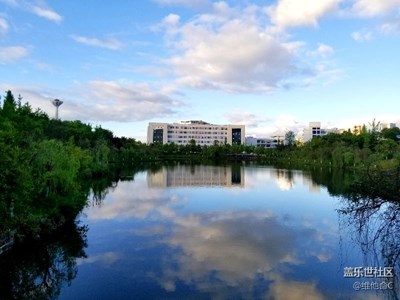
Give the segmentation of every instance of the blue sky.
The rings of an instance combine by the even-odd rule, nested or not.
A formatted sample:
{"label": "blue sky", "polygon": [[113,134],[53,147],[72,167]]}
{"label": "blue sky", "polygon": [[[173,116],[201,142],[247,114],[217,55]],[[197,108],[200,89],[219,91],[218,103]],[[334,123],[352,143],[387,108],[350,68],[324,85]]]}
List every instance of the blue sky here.
{"label": "blue sky", "polygon": [[38,107],[53,117],[54,111],[50,99],[59,98],[65,102],[60,109],[60,119],[80,121],[109,129],[117,136],[127,136],[145,140],[147,122],[173,122],[198,118],[216,124],[236,123],[246,124],[246,135],[267,136],[292,130],[298,132],[311,121],[321,121],[323,127],[346,128],[373,121],[400,123],[400,0],[288,0],[266,1],[237,0],[225,1],[199,0],[84,1],[0,0],[0,88],[4,91],[11,89],[15,95],[21,94],[34,108]]}

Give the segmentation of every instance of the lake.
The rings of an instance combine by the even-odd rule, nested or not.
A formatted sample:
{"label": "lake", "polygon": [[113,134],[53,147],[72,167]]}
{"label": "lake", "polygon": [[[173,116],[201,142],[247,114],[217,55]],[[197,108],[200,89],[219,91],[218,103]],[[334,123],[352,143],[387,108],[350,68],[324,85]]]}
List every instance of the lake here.
{"label": "lake", "polygon": [[[79,217],[78,223],[60,234],[60,239],[52,239],[43,244],[32,246],[27,255],[27,249],[17,249],[6,268],[14,268],[16,274],[7,279],[17,295],[31,295],[36,292],[43,297],[58,299],[301,299],[399,299],[399,281],[395,274],[398,270],[399,242],[398,238],[399,222],[390,203],[377,208],[359,207],[343,196],[342,190],[351,179],[351,175],[324,170],[304,171],[280,169],[252,164],[237,163],[224,165],[183,165],[167,166],[137,173],[90,197],[89,203]],[[22,287],[17,287],[13,280],[28,282]]]}

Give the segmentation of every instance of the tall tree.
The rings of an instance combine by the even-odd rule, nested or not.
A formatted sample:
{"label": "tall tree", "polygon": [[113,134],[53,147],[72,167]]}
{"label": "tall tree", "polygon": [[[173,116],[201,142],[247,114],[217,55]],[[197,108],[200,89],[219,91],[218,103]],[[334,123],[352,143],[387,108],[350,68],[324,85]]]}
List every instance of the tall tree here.
{"label": "tall tree", "polygon": [[3,104],[3,116],[7,118],[9,118],[14,114],[17,107],[17,104],[13,95],[11,91],[9,89],[6,93],[6,96],[4,97]]}
{"label": "tall tree", "polygon": [[285,138],[285,144],[288,146],[293,146],[295,143],[295,133],[292,131],[288,131],[287,133],[286,131]]}

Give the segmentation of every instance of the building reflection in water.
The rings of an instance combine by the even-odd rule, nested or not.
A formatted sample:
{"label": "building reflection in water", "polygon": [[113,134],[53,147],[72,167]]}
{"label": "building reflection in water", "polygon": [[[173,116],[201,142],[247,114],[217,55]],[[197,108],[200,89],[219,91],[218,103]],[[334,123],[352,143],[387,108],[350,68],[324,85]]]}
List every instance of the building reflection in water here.
{"label": "building reflection in water", "polygon": [[312,179],[311,175],[307,174],[306,173],[303,177],[303,184],[308,186],[309,189],[307,190],[311,193],[321,193],[321,185],[317,183]]}
{"label": "building reflection in water", "polygon": [[235,187],[244,187],[244,171],[243,167],[239,165],[221,166],[190,165],[177,165],[179,166],[167,167],[162,167],[159,171],[153,172],[148,172],[147,179],[148,187],[153,188],[174,187],[197,186],[212,186]]}

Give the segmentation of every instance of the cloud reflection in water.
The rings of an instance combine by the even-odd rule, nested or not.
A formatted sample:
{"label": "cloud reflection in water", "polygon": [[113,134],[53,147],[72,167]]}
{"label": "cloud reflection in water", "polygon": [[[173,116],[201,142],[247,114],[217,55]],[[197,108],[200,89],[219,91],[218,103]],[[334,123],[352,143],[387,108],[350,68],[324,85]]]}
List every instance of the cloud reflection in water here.
{"label": "cloud reflection in water", "polygon": [[[145,173],[135,176],[135,182],[120,182],[115,190],[109,194],[101,207],[94,207],[87,211],[88,219],[94,222],[110,220],[135,220],[142,225],[125,230],[126,239],[130,236],[141,237],[150,243],[148,247],[164,247],[159,257],[155,258],[159,261],[159,270],[143,271],[144,276],[154,279],[166,292],[175,292],[183,284],[195,290],[225,298],[233,292],[245,298],[249,298],[256,293],[264,298],[283,299],[323,299],[314,280],[292,277],[293,268],[305,265],[313,258],[317,264],[331,261],[333,247],[336,242],[337,230],[326,217],[314,214],[302,215],[296,210],[289,210],[284,213],[277,211],[271,203],[280,204],[282,200],[270,196],[264,207],[252,207],[252,199],[247,197],[250,189],[264,188],[268,192],[271,186],[281,190],[280,182],[286,182],[285,189],[289,193],[299,185],[306,185],[310,180],[298,172],[291,174],[282,172],[278,174],[272,169],[265,168],[260,170],[248,169],[241,171],[241,176],[246,176],[246,186],[241,189],[235,189],[235,196],[244,196],[243,201],[248,201],[248,208],[231,206],[232,202],[227,202],[223,208],[212,210],[187,210],[188,203],[199,200],[191,197],[186,187],[160,188],[148,187],[149,181]],[[227,198],[233,196],[229,188],[217,189],[210,189],[209,193],[218,193]],[[129,251],[134,254],[136,249],[124,250],[125,254]],[[204,190],[208,187],[195,187]]]}
{"label": "cloud reflection in water", "polygon": [[[282,295],[283,291],[278,284],[282,284],[281,265],[296,265],[301,264],[305,248],[300,245],[310,245],[309,240],[316,241],[318,234],[316,230],[300,226],[296,228],[289,226],[269,212],[229,212],[227,213],[201,214],[178,218],[175,219],[172,235],[165,240],[168,246],[177,249],[173,257],[164,258],[163,275],[159,280],[161,285],[168,290],[174,290],[174,283],[179,281],[196,285],[207,291],[215,290],[221,285],[247,289],[254,289],[258,277],[266,281],[273,281],[274,288],[268,292]],[[303,292],[318,295],[313,284],[290,283],[291,289],[303,289]],[[209,280],[212,273],[213,280]]]}

